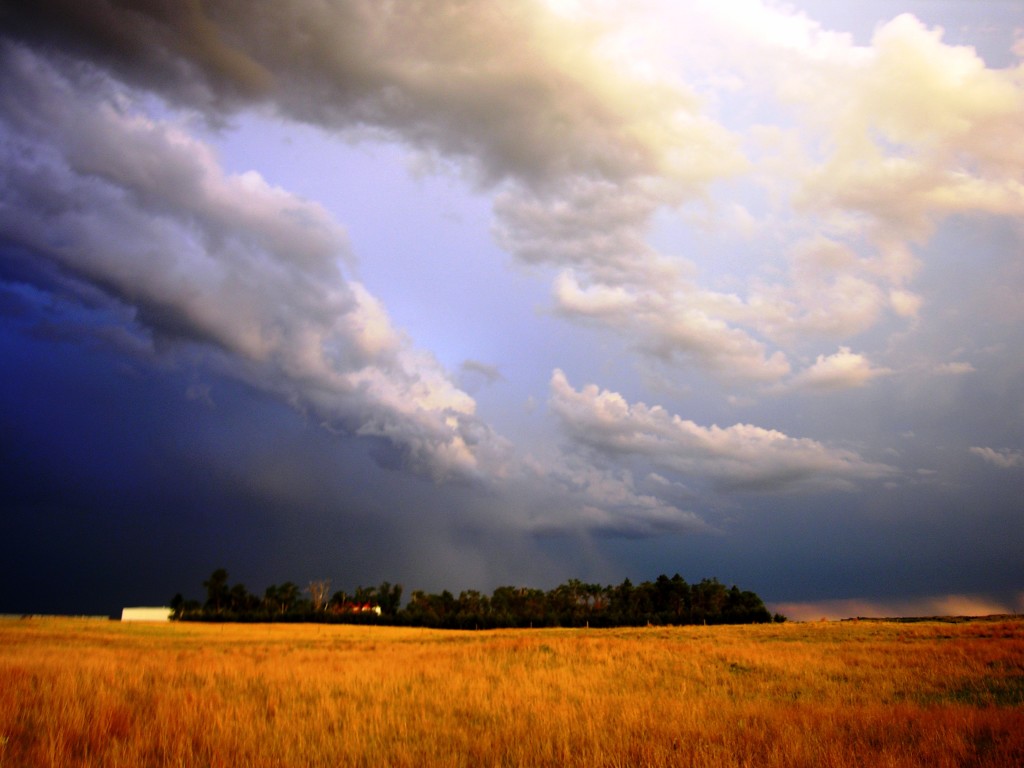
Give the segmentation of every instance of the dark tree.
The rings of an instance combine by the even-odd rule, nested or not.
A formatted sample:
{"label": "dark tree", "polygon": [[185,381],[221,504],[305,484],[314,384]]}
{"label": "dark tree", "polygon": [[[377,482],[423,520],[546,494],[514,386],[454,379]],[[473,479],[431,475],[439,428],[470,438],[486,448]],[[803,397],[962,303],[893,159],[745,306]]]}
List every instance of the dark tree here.
{"label": "dark tree", "polygon": [[228,574],[226,570],[222,568],[218,568],[213,572],[208,580],[204,581],[203,585],[207,591],[206,610],[219,614],[227,607],[230,596],[230,591],[228,585]]}
{"label": "dark tree", "polygon": [[401,600],[403,589],[401,584],[391,585],[389,581],[385,581],[377,588],[377,596],[378,602],[383,616],[394,616],[398,614],[401,606]]}
{"label": "dark tree", "polygon": [[342,590],[337,590],[331,597],[328,606],[331,611],[338,613],[344,611],[347,606],[352,603],[352,600],[346,591]]}
{"label": "dark tree", "polygon": [[330,580],[325,579],[311,581],[308,585],[307,590],[310,594],[313,610],[315,613],[323,610],[327,607],[330,590]]}
{"label": "dark tree", "polygon": [[277,592],[278,610],[281,615],[286,614],[297,608],[301,595],[301,591],[297,585],[289,580],[277,588]]}
{"label": "dark tree", "polygon": [[232,613],[238,615],[246,615],[251,613],[259,606],[260,600],[254,596],[250,595],[245,585],[240,583],[231,587],[228,593],[229,603],[229,608]]}
{"label": "dark tree", "polygon": [[[591,626],[595,627],[770,622],[773,618],[757,594],[734,587],[727,588],[714,577],[691,586],[678,574],[634,585],[628,578],[616,587],[572,579],[546,592],[535,588],[504,586],[496,588],[490,598],[476,590],[463,590],[457,598],[447,589],[436,595],[416,589],[404,609],[401,605],[403,586],[384,581],[377,587],[358,587],[351,595],[340,589],[328,600],[329,582],[325,580],[309,582],[310,601],[302,599],[302,590],[292,582],[267,587],[262,598],[250,594],[242,584],[229,586],[227,570],[220,568],[204,584],[208,595],[204,607],[177,594],[171,602],[172,614],[175,619],[226,621],[268,620],[402,624],[451,629],[479,629],[509,627]],[[784,621],[778,614],[773,620]]]}
{"label": "dark tree", "polygon": [[170,606],[172,613],[172,619],[178,619],[182,618],[185,606],[185,599],[181,593],[177,593],[170,602]]}

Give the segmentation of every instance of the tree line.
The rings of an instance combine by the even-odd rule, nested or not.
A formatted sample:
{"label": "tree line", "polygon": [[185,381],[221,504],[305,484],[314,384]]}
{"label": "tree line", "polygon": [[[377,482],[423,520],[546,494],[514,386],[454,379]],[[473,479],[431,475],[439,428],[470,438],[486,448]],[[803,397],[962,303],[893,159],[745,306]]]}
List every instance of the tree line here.
{"label": "tree line", "polygon": [[604,586],[573,579],[548,591],[527,587],[499,586],[490,596],[475,590],[462,591],[457,597],[447,590],[435,595],[419,590],[413,591],[406,605],[402,605],[403,586],[385,581],[375,587],[359,587],[350,593],[342,590],[331,593],[329,580],[310,581],[304,589],[292,582],[267,587],[262,596],[252,593],[242,584],[229,585],[228,572],[220,567],[204,582],[206,601],[185,600],[179,592],[171,602],[172,618],[183,621],[310,622],[366,623],[450,629],[484,629],[526,627],[603,627],[664,625],[765,623],[785,620],[785,616],[771,614],[757,594],[707,578],[692,586],[677,574],[634,585],[627,579],[617,586]]}

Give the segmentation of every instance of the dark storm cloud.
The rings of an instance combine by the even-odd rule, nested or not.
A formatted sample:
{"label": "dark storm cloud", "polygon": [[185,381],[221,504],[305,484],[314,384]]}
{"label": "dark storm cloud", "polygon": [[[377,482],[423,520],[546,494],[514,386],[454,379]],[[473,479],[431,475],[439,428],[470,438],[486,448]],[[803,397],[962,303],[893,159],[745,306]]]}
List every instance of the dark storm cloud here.
{"label": "dark storm cloud", "polygon": [[[248,3],[153,0],[0,0],[0,313],[4,355],[2,461],[6,577],[24,583],[35,562],[58,563],[37,597],[78,571],[77,605],[93,590],[143,602],[120,584],[151,562],[174,578],[147,577],[146,595],[193,589],[219,564],[254,588],[289,578],[426,579],[415,586],[453,588],[576,577],[616,581],[684,569],[691,580],[715,574],[809,598],[975,591],[1006,596],[1024,582],[1015,546],[1022,536],[1017,488],[1022,470],[1020,247],[1022,94],[1018,69],[992,70],[973,49],[948,45],[939,30],[906,15],[881,25],[863,46],[793,10],[751,1],[742,20],[727,3],[662,4],[647,18],[625,4],[352,1]],[[357,255],[381,265],[384,282],[421,257],[417,301],[459,324],[493,321],[433,295],[441,280],[479,293],[480,302],[526,302],[510,280],[484,284],[454,273],[488,248],[440,241],[423,216],[407,222],[385,202],[368,225],[410,230],[399,254],[365,236],[356,255],[337,212],[271,183],[257,171],[233,173],[212,146],[230,146],[254,115],[275,125],[314,124],[334,141],[384,141],[419,167],[441,167],[494,199],[492,237],[527,273],[552,280],[552,318],[574,321],[558,347],[537,328],[502,328],[489,349],[435,337],[439,358],[468,361],[453,373],[393,323],[382,297],[357,278]],[[507,441],[476,409],[522,413],[532,408]],[[343,182],[354,197],[372,188],[374,173],[354,162]],[[318,160],[303,172],[325,179],[341,165]],[[437,248],[459,251],[431,274]],[[244,169],[270,161],[247,147]],[[307,185],[325,203],[339,188]]]}
{"label": "dark storm cloud", "polygon": [[[638,348],[665,359],[693,360],[726,377],[774,379],[789,371],[786,359],[713,307],[725,297],[707,296],[688,284],[678,297],[650,296],[645,285],[678,282],[677,267],[642,241],[655,211],[701,197],[710,183],[746,167],[735,137],[702,113],[699,99],[680,83],[635,75],[627,54],[612,55],[606,40],[617,31],[617,19],[568,18],[535,1],[496,5],[485,1],[391,4],[354,0],[317,4],[292,1],[262,5],[258,14],[240,3],[112,3],[107,0],[92,0],[63,15],[65,2],[9,9],[13,29],[25,40],[70,49],[107,67],[122,81],[150,89],[219,121],[247,106],[261,105],[289,118],[350,133],[388,137],[461,163],[484,185],[508,182],[496,208],[496,232],[504,247],[524,262],[584,267],[582,276],[563,275],[556,287],[556,301],[564,315],[626,330],[638,337]],[[563,288],[577,277],[583,284],[641,293],[627,324],[621,311],[607,312]]]}
{"label": "dark storm cloud", "polygon": [[2,52],[7,85],[0,103],[5,133],[5,188],[0,224],[7,247],[19,249],[135,310],[134,320],[160,335],[207,345],[234,358],[236,374],[250,382],[288,398],[349,430],[388,437],[422,470],[438,474],[471,471],[473,462],[458,423],[471,418],[472,400],[455,388],[431,357],[412,349],[371,294],[345,278],[340,267],[349,256],[344,230],[319,206],[267,184],[258,174],[226,175],[208,148],[183,132],[120,108],[113,83],[101,83],[93,90],[76,86],[50,63],[25,49],[7,44]]}
{"label": "dark storm cloud", "polygon": [[566,469],[556,457],[553,469],[538,474],[512,456],[511,446],[474,415],[473,399],[456,388],[431,355],[417,350],[391,324],[382,305],[360,285],[343,276],[341,265],[349,257],[344,231],[319,206],[268,184],[256,172],[226,175],[208,147],[173,125],[149,119],[131,108],[134,95],[97,70],[48,59],[20,45],[7,44],[3,52],[9,87],[0,103],[7,137],[5,205],[1,222],[8,247],[18,249],[37,270],[55,270],[63,284],[81,298],[91,290],[110,305],[128,331],[121,335],[165,354],[202,356],[206,347],[216,368],[312,412],[326,427],[382,439],[371,452],[384,467],[411,468],[437,478],[476,478],[506,491],[508,483],[539,482],[559,513],[539,524],[546,529],[598,525],[603,528],[640,530],[683,522],[686,526],[699,519],[634,489],[630,478],[588,468]]}
{"label": "dark storm cloud", "polygon": [[[522,533],[491,518],[469,488],[442,486],[404,471],[390,471],[375,462],[367,441],[387,451],[392,444],[381,438],[352,439],[319,428],[290,406],[193,358],[126,355],[122,344],[106,343],[103,333],[114,320],[106,310],[54,297],[25,286],[0,289],[0,306],[15,306],[0,331],[0,356],[17,375],[0,377],[0,480],[3,496],[0,613],[29,612],[116,613],[122,605],[168,601],[175,592],[201,598],[203,580],[219,565],[256,592],[273,583],[331,577],[339,590],[391,580],[433,590],[485,584],[494,579],[514,580],[515,565],[528,556]],[[210,404],[189,396],[198,387],[209,395]],[[550,567],[543,558],[529,557],[540,573]]]}
{"label": "dark storm cloud", "polygon": [[567,173],[597,173],[615,177],[656,170],[658,151],[642,134],[679,108],[690,109],[693,101],[677,90],[652,86],[642,89],[593,55],[591,47],[602,26],[570,24],[534,1],[496,6],[488,2],[382,3],[359,0],[312,3],[291,1],[261,5],[257,14],[246,2],[129,2],[48,0],[33,4],[6,2],[3,9],[9,31],[37,45],[70,50],[108,66],[121,78],[217,116],[251,103],[268,102],[292,118],[335,127],[377,127],[398,132],[405,140],[479,162],[485,177],[498,178],[510,174],[538,181]]}
{"label": "dark storm cloud", "polygon": [[0,10],[9,34],[45,48],[51,48],[98,60],[146,87],[164,87],[182,100],[214,106],[253,98],[267,91],[272,83],[269,74],[245,56],[224,43],[217,28],[205,15],[198,1],[177,2],[145,1],[129,4],[99,0],[83,2],[72,0],[55,0],[37,4],[3,2]]}

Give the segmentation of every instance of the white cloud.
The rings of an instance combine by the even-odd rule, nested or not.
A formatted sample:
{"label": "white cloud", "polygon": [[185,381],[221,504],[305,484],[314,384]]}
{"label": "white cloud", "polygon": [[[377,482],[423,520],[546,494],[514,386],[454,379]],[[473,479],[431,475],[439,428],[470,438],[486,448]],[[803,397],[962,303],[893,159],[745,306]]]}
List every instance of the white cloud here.
{"label": "white cloud", "polygon": [[[1024,201],[1018,180],[1024,157],[1013,138],[1024,124],[1024,89],[1011,73],[991,70],[970,50],[942,44],[940,34],[903,15],[881,28],[869,47],[856,47],[849,36],[832,34],[800,14],[755,2],[744,5],[743,23],[736,23],[731,12],[704,5],[687,11],[689,32],[671,28],[675,45],[679,34],[697,46],[680,55],[693,70],[738,67],[751,98],[774,97],[791,107],[787,115],[765,114],[766,119],[778,119],[777,143],[750,147],[762,183],[781,194],[773,215],[789,267],[781,279],[754,274],[733,294],[721,294],[700,285],[697,270],[652,249],[645,236],[659,205],[675,205],[686,197],[663,195],[657,186],[635,180],[618,194],[594,184],[562,190],[552,200],[511,195],[498,208],[502,244],[522,259],[565,267],[555,285],[556,306],[564,316],[620,331],[634,341],[637,349],[682,364],[694,363],[725,381],[779,381],[789,373],[787,356],[813,339],[844,341],[896,318],[917,322],[924,300],[910,285],[923,262],[909,245],[920,242],[940,217],[960,212],[1014,213]],[[720,169],[718,178],[744,169],[738,164]],[[796,146],[786,162],[780,161],[781,148]],[[657,13],[672,18],[673,10],[659,5]],[[817,369],[807,383],[820,382]]]}
{"label": "white cloud", "polygon": [[679,292],[672,292],[672,282],[658,290],[653,281],[650,287],[597,284],[582,285],[573,271],[560,273],[556,281],[555,292],[558,309],[564,315],[580,321],[601,323],[629,337],[639,350],[667,361],[681,360],[694,362],[724,379],[774,382],[790,371],[785,355],[779,351],[772,351],[741,327],[729,323],[721,316],[742,315],[746,310],[736,297],[699,290],[683,282],[675,284]]}
{"label": "white cloud", "polygon": [[828,356],[818,355],[814,364],[800,372],[790,380],[789,386],[796,389],[827,391],[863,386],[876,377],[890,374],[889,369],[873,367],[866,357],[860,354],[851,352],[850,347],[842,347],[835,353]]}
{"label": "white cloud", "polygon": [[625,318],[631,315],[639,300],[637,296],[621,285],[610,286],[600,284],[583,287],[580,283],[575,273],[571,271],[562,271],[555,280],[554,291],[557,306],[563,313],[581,318],[606,317],[613,315]]}
{"label": "white cloud", "polygon": [[918,315],[923,302],[922,298],[918,295],[910,291],[902,289],[892,289],[889,294],[889,298],[890,304],[894,312],[901,317],[916,318]]}
{"label": "white cloud", "polygon": [[746,424],[704,427],[666,411],[662,407],[627,402],[620,394],[588,385],[578,392],[570,385],[564,373],[557,369],[552,376],[550,404],[568,435],[579,444],[606,455],[644,459],[659,467],[687,476],[712,478],[720,488],[766,491],[784,491],[814,489],[850,489],[857,480],[881,478],[892,474],[892,468],[868,462],[853,452],[829,447],[815,440],[791,437],[781,432]]}
{"label": "white cloud", "polygon": [[820,236],[793,244],[791,251],[786,279],[775,283],[755,282],[750,301],[749,325],[761,328],[764,334],[781,343],[816,337],[846,338],[865,331],[877,323],[886,304],[886,295],[871,272],[871,265],[842,243]]}
{"label": "white cloud", "polygon": [[1024,90],[1016,72],[989,69],[972,48],[943,44],[941,30],[930,30],[912,16],[903,14],[877,30],[867,56],[822,82],[822,87],[839,88],[847,102],[842,109],[825,111],[818,121],[826,124],[835,150],[807,179],[803,200],[818,207],[824,203],[869,215],[879,227],[897,237],[919,237],[930,229],[933,219],[950,213],[975,211],[1011,215],[1024,211],[1024,187],[1019,180],[1024,164],[1024,153],[1015,139],[1024,124]]}
{"label": "white cloud", "polygon": [[969,448],[970,453],[979,457],[985,461],[1000,469],[1010,469],[1020,467],[1024,467],[1024,451],[1009,449],[995,449],[988,447],[980,447],[974,446]]}

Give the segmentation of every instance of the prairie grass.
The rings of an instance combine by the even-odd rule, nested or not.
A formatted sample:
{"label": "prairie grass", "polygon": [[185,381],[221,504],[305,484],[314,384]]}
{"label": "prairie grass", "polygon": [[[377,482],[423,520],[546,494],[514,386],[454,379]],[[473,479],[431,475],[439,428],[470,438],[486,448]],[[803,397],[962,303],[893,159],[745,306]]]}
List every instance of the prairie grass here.
{"label": "prairie grass", "polygon": [[901,624],[868,622],[599,630],[513,630],[474,632],[322,625],[144,625],[82,620],[34,619],[0,621],[0,767],[14,766],[823,766],[1007,766],[1024,764],[1024,621]]}

